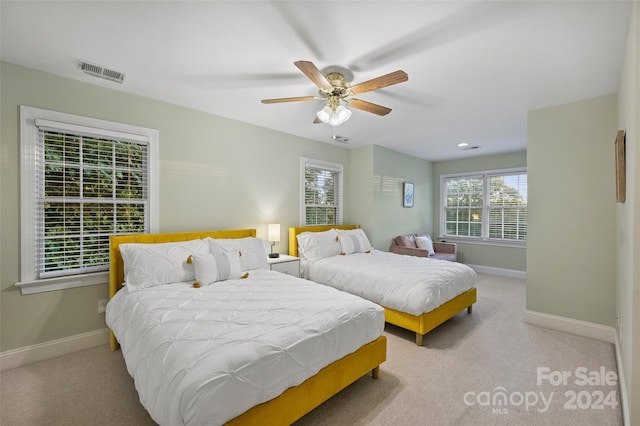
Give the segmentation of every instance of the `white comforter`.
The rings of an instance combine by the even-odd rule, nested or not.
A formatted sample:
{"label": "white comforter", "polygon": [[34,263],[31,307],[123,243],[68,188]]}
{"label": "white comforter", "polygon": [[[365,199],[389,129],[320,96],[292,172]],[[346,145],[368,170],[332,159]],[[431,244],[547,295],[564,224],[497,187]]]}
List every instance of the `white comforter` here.
{"label": "white comforter", "polygon": [[134,379],[141,402],[156,422],[165,425],[213,425],[222,424],[260,403],[267,401],[316,374],[319,370],[380,336],[384,328],[384,313],[381,307],[358,297],[270,270],[255,270],[247,279],[225,281],[197,289],[191,287],[190,282],[154,287],[131,293],[124,289],[118,292],[107,305],[106,322],[119,340],[128,371]]}
{"label": "white comforter", "polygon": [[306,278],[362,297],[386,307],[417,316],[432,310],[475,286],[476,272],[466,265],[459,263],[372,250],[371,253],[359,253],[329,257],[311,262],[303,262],[303,268]]}

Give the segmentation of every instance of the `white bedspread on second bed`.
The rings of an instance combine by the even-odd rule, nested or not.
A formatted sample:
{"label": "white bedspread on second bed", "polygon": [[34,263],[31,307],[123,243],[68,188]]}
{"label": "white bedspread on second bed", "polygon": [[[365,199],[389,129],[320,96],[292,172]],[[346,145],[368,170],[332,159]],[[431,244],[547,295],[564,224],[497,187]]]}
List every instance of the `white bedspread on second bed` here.
{"label": "white bedspread on second bed", "polygon": [[269,270],[255,270],[247,279],[225,281],[197,289],[191,288],[191,283],[179,283],[155,287],[129,293],[125,287],[107,305],[106,320],[120,342],[128,370],[133,378],[142,403],[156,422],[164,425],[197,424],[218,425],[232,419],[253,406],[274,398],[288,388],[300,384],[326,366],[381,336],[384,328],[384,312],[378,305],[331,288]]}
{"label": "white bedspread on second bed", "polygon": [[372,250],[371,253],[357,253],[349,255],[341,255],[324,258],[313,262],[303,262],[303,268],[306,278],[362,297],[386,307],[417,316],[432,310],[475,286],[476,272],[466,265],[455,262],[403,255],[376,250]]}

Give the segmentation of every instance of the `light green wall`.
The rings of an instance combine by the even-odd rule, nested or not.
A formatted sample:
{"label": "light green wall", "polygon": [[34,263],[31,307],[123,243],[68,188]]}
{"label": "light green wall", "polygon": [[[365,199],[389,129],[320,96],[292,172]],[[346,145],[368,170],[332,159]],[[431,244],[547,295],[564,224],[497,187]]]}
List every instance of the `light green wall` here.
{"label": "light green wall", "polygon": [[[349,151],[344,148],[305,139],[157,101],[67,79],[2,62],[0,71],[1,99],[1,188],[0,309],[1,329],[0,352],[104,328],[104,314],[97,314],[97,300],[107,298],[107,284],[22,296],[14,284],[20,277],[19,104],[159,129],[160,136],[160,231],[215,229],[253,227],[258,230],[258,236],[266,236],[267,223],[278,221],[283,229],[282,241],[275,246],[278,252],[287,252],[286,228],[299,224],[299,188],[300,156],[345,164],[345,200],[349,200]],[[345,222],[352,221],[347,203],[344,214]]]}
{"label": "light green wall", "polygon": [[612,95],[575,103],[532,111],[528,115],[528,189],[527,306],[528,310],[610,326],[615,326],[615,219],[614,141],[616,130],[616,95]]}
{"label": "light green wall", "polygon": [[[438,207],[433,211],[433,225],[434,233],[437,237],[439,231],[440,211],[440,176],[448,174],[514,168],[527,166],[527,155],[525,151],[511,153],[474,157],[457,160],[434,162],[433,173],[433,205]],[[526,247],[508,247],[488,244],[466,243],[457,242],[459,261],[467,264],[518,271],[526,271]]]}
{"label": "light green wall", "polygon": [[636,223],[640,214],[639,206],[640,198],[640,175],[638,169],[640,162],[640,134],[638,124],[638,119],[640,112],[640,44],[638,40],[638,29],[640,25],[640,8],[636,1],[632,14],[618,96],[618,129],[626,130],[626,202],[616,204],[617,225],[616,230],[616,265],[617,313],[618,319],[617,328],[619,347],[622,363],[620,367],[629,400],[630,424],[640,424],[640,227]]}
{"label": "light green wall", "polygon": [[[431,226],[433,217],[432,192],[432,163],[428,161],[409,156],[380,146],[374,146],[373,186],[374,202],[373,208],[374,224],[371,240],[374,247],[381,250],[388,250],[392,239],[397,235],[421,232],[432,232]],[[414,183],[414,208],[403,207],[403,185],[405,181]]]}
{"label": "light green wall", "polygon": [[[350,150],[350,162],[349,166],[351,179],[350,180],[350,198],[344,202],[349,204],[349,209],[351,213],[352,223],[358,223],[371,239],[373,233],[375,224],[374,217],[374,193],[372,189],[374,147],[372,145]],[[345,220],[344,223],[350,223]]]}
{"label": "light green wall", "polygon": [[[392,238],[398,235],[419,232],[431,232],[432,214],[432,162],[400,153],[380,146],[371,145],[351,150],[350,170],[351,174],[351,186],[350,209],[353,222],[360,224],[367,234],[373,246],[377,249],[387,251]],[[403,184],[405,180],[414,183],[415,198],[414,207],[410,208],[403,207]]]}

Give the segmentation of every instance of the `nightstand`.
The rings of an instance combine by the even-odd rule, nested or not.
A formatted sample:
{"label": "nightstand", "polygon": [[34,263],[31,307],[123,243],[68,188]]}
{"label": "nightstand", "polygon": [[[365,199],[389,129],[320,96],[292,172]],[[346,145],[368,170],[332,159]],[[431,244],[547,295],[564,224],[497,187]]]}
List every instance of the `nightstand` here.
{"label": "nightstand", "polygon": [[268,262],[270,270],[276,271],[297,277],[300,277],[300,259],[297,257],[282,254],[277,258],[268,258]]}

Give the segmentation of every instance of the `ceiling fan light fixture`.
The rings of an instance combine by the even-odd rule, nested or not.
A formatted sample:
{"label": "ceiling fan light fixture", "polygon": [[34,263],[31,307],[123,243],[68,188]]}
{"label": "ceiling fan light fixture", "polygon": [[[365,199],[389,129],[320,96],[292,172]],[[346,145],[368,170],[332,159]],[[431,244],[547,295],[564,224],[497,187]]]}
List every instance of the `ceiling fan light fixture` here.
{"label": "ceiling fan light fixture", "polygon": [[315,113],[319,120],[326,124],[333,126],[338,126],[342,124],[348,120],[351,116],[352,112],[344,106],[340,105],[334,109],[331,105],[328,104],[321,110]]}
{"label": "ceiling fan light fixture", "polygon": [[326,104],[326,106],[316,113],[317,118],[323,122],[324,123],[328,123],[333,112],[330,106]]}
{"label": "ceiling fan light fixture", "polygon": [[349,119],[352,113],[350,110],[345,107],[341,105],[336,109],[335,114],[341,122],[342,123],[343,123]]}

